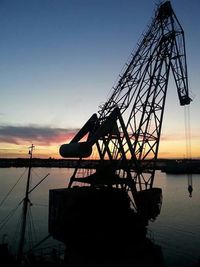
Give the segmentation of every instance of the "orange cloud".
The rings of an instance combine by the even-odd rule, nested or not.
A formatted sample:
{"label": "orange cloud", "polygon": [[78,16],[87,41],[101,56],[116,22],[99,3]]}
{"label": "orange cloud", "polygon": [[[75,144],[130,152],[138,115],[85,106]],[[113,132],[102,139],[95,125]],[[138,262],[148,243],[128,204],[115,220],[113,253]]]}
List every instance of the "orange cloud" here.
{"label": "orange cloud", "polygon": [[37,157],[56,157],[56,158],[60,157],[58,152],[60,146],[64,143],[68,143],[73,137],[79,129],[67,129],[47,127],[31,126],[0,126],[0,158],[7,157],[27,157],[28,147],[33,143],[35,147],[34,156]]}
{"label": "orange cloud", "polygon": [[55,144],[60,144],[64,142],[64,143],[70,140],[75,134],[78,130],[79,129],[71,129],[53,128],[49,127],[29,126],[1,126],[0,129],[0,143],[9,144],[13,144],[17,145],[24,144],[29,144],[33,142],[38,145],[43,145],[45,146]]}
{"label": "orange cloud", "polygon": [[[35,157],[47,158],[49,157],[60,158],[59,152],[59,148],[62,144],[70,142],[70,141],[78,131],[79,129],[69,129],[46,127],[42,127],[36,126],[30,125],[32,126],[0,126],[0,158],[7,157],[27,157],[28,147],[33,143],[35,147],[34,154]],[[184,131],[183,133],[171,134],[167,134],[161,135],[161,139],[159,149],[159,158],[181,158],[186,157],[186,144]],[[192,134],[191,147],[191,157],[200,157],[199,150],[200,152],[200,145],[198,133],[196,135]]]}

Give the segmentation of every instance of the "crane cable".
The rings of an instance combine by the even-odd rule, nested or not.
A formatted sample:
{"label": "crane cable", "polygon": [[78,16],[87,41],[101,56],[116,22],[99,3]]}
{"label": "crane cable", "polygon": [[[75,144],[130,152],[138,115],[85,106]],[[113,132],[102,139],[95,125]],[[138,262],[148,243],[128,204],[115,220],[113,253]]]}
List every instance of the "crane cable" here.
{"label": "crane cable", "polygon": [[[185,130],[186,148],[186,164],[188,164],[189,166],[191,159],[191,136],[190,119],[190,111],[189,106],[184,106],[184,110],[185,126]],[[187,174],[188,182],[188,187],[189,197],[192,197],[193,186],[192,175],[189,170]]]}

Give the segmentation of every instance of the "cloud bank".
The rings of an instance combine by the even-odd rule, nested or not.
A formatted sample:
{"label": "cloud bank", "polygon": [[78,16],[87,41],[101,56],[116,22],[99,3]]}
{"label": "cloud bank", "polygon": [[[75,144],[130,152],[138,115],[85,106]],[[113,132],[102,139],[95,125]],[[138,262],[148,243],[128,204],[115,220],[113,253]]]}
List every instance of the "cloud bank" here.
{"label": "cloud bank", "polygon": [[60,128],[44,127],[37,126],[33,125],[35,126],[0,126],[0,143],[14,144],[19,145],[26,143],[33,143],[36,145],[45,145],[43,146],[50,145],[60,144],[62,143],[69,142],[79,129],[64,129]]}

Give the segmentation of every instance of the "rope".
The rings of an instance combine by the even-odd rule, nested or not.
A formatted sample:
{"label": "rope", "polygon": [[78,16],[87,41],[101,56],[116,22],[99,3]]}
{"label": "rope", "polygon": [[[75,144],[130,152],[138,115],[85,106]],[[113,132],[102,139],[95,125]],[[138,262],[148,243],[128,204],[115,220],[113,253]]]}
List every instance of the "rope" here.
{"label": "rope", "polygon": [[[189,106],[184,106],[184,110],[185,126],[185,130],[186,148],[186,164],[190,164],[191,158],[191,136],[190,119],[190,111]],[[188,182],[188,187],[189,197],[192,197],[193,187],[192,179],[192,175],[193,174],[189,173],[187,174]],[[190,172],[190,170],[188,171]]]}
{"label": "rope", "polygon": [[27,232],[29,240],[29,248],[30,250],[33,246],[34,242],[36,242],[37,238],[36,228],[35,227],[32,214],[31,209],[32,208],[29,208],[28,213],[28,219]]}
{"label": "rope", "polygon": [[28,251],[26,252],[29,253],[33,250],[35,249],[48,239],[52,236],[50,234],[48,235],[44,238],[41,240]]}
{"label": "rope", "polygon": [[47,176],[51,175],[48,173],[45,177],[40,180],[31,190],[29,190],[28,194],[29,192],[29,194],[39,185],[47,178]]}
{"label": "rope", "polygon": [[11,211],[5,218],[1,220],[0,225],[1,225],[0,228],[0,232],[2,229],[8,221],[9,220],[11,216],[13,216],[15,212],[18,208],[22,202],[21,202],[12,210]]}
{"label": "rope", "polygon": [[19,216],[17,222],[14,234],[12,239],[12,243],[11,243],[16,253],[17,256],[17,252],[19,240],[21,225],[22,223],[21,216]]}
{"label": "rope", "polygon": [[4,205],[3,204],[9,196],[19,182],[24,175],[27,170],[27,167],[24,172],[22,174],[18,179],[17,181],[13,186],[12,188],[11,186],[11,188],[0,203],[0,206]]}

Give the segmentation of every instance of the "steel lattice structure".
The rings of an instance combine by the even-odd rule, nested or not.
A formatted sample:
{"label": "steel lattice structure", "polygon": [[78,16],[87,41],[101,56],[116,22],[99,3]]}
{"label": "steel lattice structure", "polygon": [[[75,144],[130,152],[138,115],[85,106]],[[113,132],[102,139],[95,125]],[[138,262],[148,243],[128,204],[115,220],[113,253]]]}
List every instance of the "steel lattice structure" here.
{"label": "steel lattice structure", "polygon": [[[97,115],[93,115],[81,130],[73,139],[71,143],[78,143],[83,137],[87,135],[87,145],[94,150],[97,150],[99,158],[105,169],[105,162],[109,162],[110,170],[121,179],[120,182],[112,182],[112,186],[121,186],[131,191],[136,202],[135,196],[138,191],[151,189],[153,186],[155,171],[155,166],[157,158],[166,97],[169,79],[171,73],[174,78],[177,89],[179,100],[181,105],[188,105],[191,101],[189,96],[185,47],[184,32],[173,10],[169,1],[167,1],[158,6],[151,24],[141,40],[136,51],[131,57],[124,71],[120,76],[118,83],[113,88],[111,96],[105,104],[101,106]],[[78,166],[72,177],[70,185],[75,181],[79,181],[77,174]],[[106,184],[105,179],[101,182]]]}

